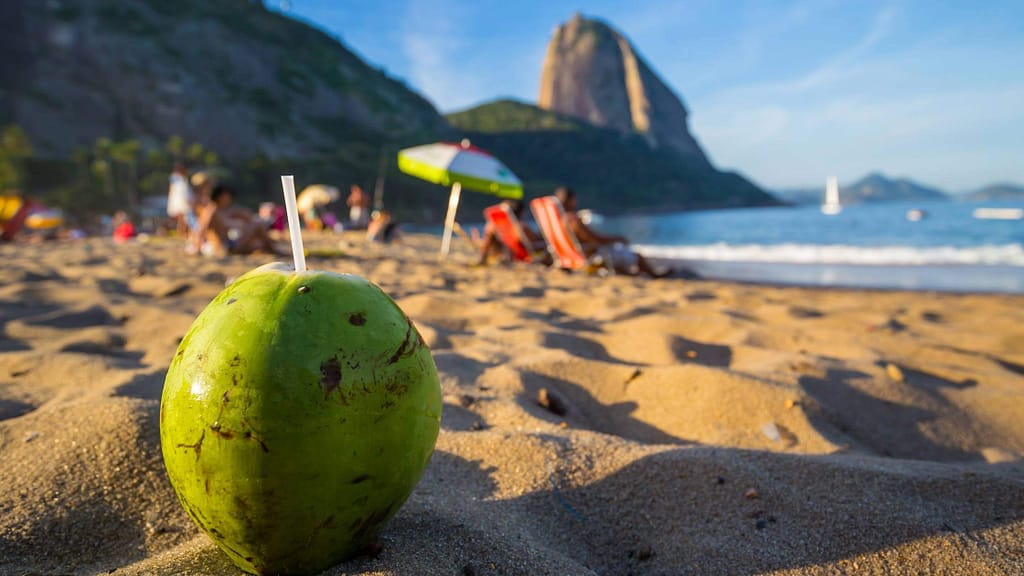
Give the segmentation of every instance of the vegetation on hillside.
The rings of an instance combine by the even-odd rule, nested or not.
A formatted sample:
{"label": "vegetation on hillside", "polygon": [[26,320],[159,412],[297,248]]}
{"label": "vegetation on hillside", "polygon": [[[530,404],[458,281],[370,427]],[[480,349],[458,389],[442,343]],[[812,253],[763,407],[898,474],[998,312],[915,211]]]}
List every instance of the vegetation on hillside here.
{"label": "vegetation on hillside", "polygon": [[737,174],[712,170],[705,165],[682,158],[671,150],[652,149],[640,135],[625,136],[613,130],[595,127],[521,102],[501,100],[448,116],[449,122],[476,144],[494,153],[523,180],[528,195],[534,196],[549,193],[556,185],[569,184],[582,194],[587,207],[609,212],[661,209],[687,209],[755,205],[774,205],[777,201]]}
{"label": "vegetation on hillside", "polygon": [[451,126],[468,131],[486,133],[494,133],[536,131],[577,131],[587,129],[590,125],[573,117],[542,109],[532,105],[513,100],[503,99],[462,111],[449,114],[446,116]]}
{"label": "vegetation on hillside", "polygon": [[10,190],[19,191],[25,186],[26,164],[33,155],[33,149],[27,137],[22,129],[14,124],[4,128],[0,134],[0,193]]}
{"label": "vegetation on hillside", "polygon": [[[176,161],[184,162],[190,171],[212,169],[239,192],[239,203],[253,207],[264,201],[282,203],[280,174],[296,174],[299,187],[315,183],[325,183],[343,188],[355,183],[372,193],[379,177],[384,185],[384,205],[402,221],[435,222],[442,218],[446,205],[446,189],[398,173],[395,158],[398,149],[392,146],[363,144],[340,154],[307,157],[299,159],[272,159],[265,156],[255,156],[243,160],[225,159],[198,143],[189,143],[179,136],[172,136],[160,145],[147,147],[132,139],[122,140],[100,138],[90,148],[78,148],[70,158],[34,157],[31,143],[20,128],[12,125],[0,132],[0,193],[24,193],[50,206],[62,208],[76,221],[85,222],[98,215],[110,214],[122,208],[138,215],[147,198],[166,197],[170,171]],[[461,214],[478,213],[492,198],[481,195],[469,194]]]}

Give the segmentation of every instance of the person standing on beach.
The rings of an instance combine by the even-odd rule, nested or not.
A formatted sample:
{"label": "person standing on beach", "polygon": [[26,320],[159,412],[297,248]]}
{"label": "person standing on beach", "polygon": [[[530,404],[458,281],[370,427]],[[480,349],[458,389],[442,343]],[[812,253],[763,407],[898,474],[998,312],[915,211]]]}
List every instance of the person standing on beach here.
{"label": "person standing on beach", "polygon": [[194,209],[195,205],[195,196],[189,183],[187,169],[183,163],[178,162],[174,166],[169,182],[169,186],[167,206],[167,214],[174,221],[176,230],[179,237],[187,238],[195,223]]}
{"label": "person standing on beach", "polygon": [[572,188],[563,185],[554,191],[566,213],[566,226],[575,234],[586,256],[598,255],[618,273],[637,274],[642,273],[658,279],[672,273],[669,269],[657,270],[641,255],[631,251],[626,245],[630,242],[626,237],[619,235],[604,235],[592,229],[581,220],[576,212],[577,206],[576,194]]}
{"label": "person standing on beach", "polygon": [[367,227],[370,220],[370,199],[360,186],[353,184],[350,188],[350,193],[347,199],[347,204],[349,208],[349,226],[356,229]]}

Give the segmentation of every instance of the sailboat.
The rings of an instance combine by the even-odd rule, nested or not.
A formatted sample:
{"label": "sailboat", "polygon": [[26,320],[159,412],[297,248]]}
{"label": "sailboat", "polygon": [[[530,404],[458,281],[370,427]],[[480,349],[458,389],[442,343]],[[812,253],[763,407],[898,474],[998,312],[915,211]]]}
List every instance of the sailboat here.
{"label": "sailboat", "polygon": [[821,207],[821,213],[828,215],[837,215],[841,210],[839,195],[839,188],[836,176],[829,176],[826,183],[825,200]]}

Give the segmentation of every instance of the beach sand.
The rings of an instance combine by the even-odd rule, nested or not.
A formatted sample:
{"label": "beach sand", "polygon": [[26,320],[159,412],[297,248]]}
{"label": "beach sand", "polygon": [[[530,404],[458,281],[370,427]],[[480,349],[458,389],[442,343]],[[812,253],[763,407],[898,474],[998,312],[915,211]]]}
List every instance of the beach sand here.
{"label": "beach sand", "polygon": [[[403,246],[367,246],[352,236],[344,258],[310,259],[311,267],[361,274],[396,298],[432,348],[443,386],[442,430],[429,468],[405,506],[380,534],[381,553],[340,564],[326,574],[1024,574],[1024,297],[810,289],[671,279],[597,278],[527,267],[470,268],[467,252],[438,267],[435,238],[410,236]],[[124,246],[94,239],[82,242],[0,246],[0,574],[241,574],[183,512],[166,478],[160,453],[157,417],[165,370],[189,324],[228,280],[272,258],[190,259],[172,239]],[[338,240],[323,236],[313,244],[333,248]]]}

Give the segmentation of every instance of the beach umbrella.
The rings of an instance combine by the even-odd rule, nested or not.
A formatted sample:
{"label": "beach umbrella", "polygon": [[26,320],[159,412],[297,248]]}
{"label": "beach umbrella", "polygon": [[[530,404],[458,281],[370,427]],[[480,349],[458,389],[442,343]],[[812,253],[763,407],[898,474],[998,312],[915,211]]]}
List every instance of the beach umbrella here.
{"label": "beach umbrella", "polygon": [[467,139],[459,143],[442,142],[414,147],[398,151],[398,167],[402,172],[433,183],[451,187],[449,202],[442,239],[441,257],[447,256],[462,188],[510,199],[521,199],[523,194],[522,183],[512,172],[490,153],[472,145]]}

